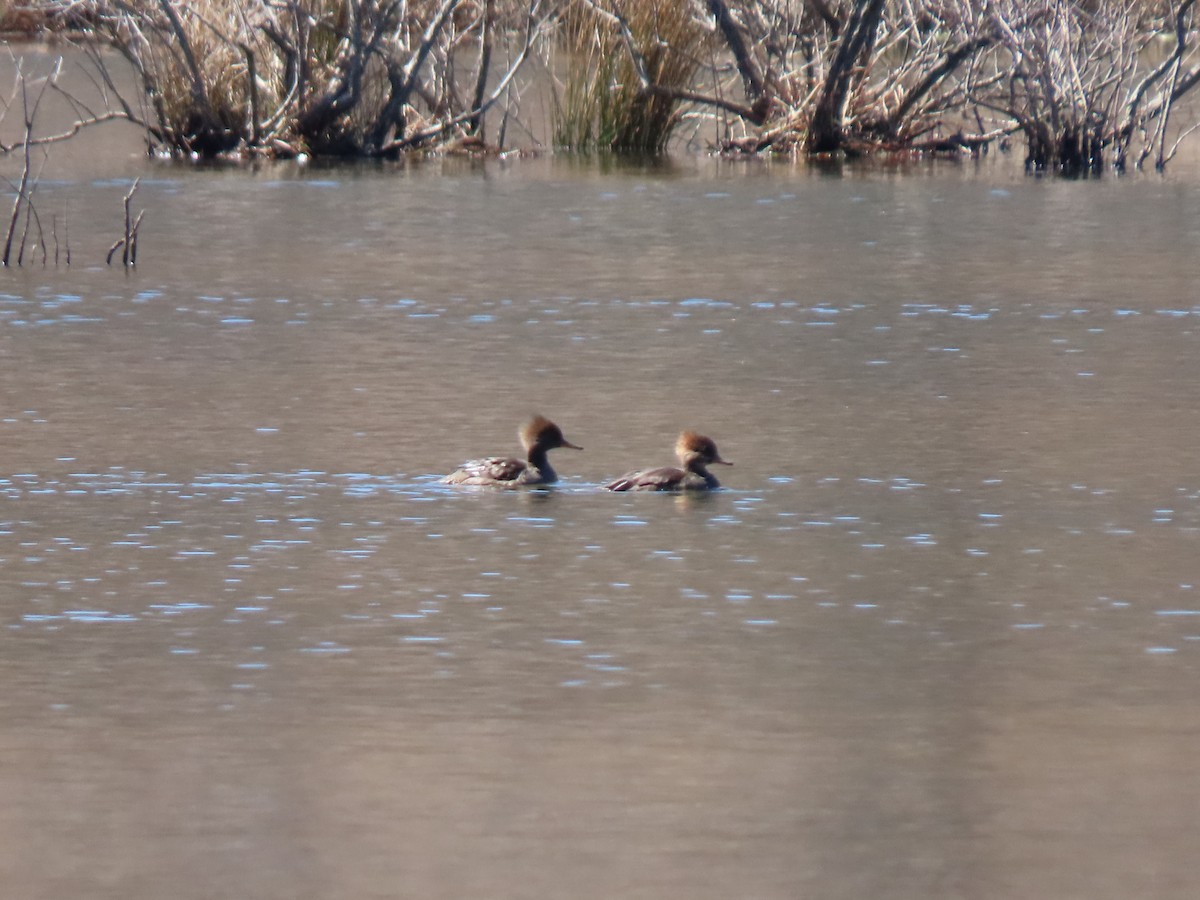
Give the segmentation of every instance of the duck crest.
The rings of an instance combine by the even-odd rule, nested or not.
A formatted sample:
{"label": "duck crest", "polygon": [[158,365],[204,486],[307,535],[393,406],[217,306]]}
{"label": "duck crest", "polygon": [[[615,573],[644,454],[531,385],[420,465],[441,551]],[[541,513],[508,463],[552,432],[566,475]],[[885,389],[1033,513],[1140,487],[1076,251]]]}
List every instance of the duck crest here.
{"label": "duck crest", "polygon": [[698,454],[710,461],[719,457],[715,443],[711,438],[690,430],[685,430],[678,437],[675,449],[677,456],[682,457],[690,453]]}
{"label": "duck crest", "polygon": [[551,421],[538,413],[531,418],[518,429],[518,440],[527,451],[537,443],[549,443],[548,439],[556,434],[560,443],[562,439],[562,431]]}

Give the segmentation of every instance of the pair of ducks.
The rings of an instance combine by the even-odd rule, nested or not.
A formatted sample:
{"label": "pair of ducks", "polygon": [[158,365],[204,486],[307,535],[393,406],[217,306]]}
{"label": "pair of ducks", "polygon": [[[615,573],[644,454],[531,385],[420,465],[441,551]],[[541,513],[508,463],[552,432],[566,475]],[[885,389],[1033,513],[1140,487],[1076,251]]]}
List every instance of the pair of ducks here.
{"label": "pair of ducks", "polygon": [[[447,484],[506,486],[547,484],[555,482],[558,476],[549,463],[548,451],[559,448],[584,449],[566,440],[558,425],[538,414],[519,429],[518,436],[526,452],[526,459],[495,457],[470,460],[442,480]],[[720,487],[719,481],[706,469],[710,464],[733,465],[721,458],[714,442],[709,438],[691,431],[684,431],[678,438],[675,451],[683,468],[663,467],[633,471],[605,485],[605,489],[612,491],[632,491],[708,490]]]}

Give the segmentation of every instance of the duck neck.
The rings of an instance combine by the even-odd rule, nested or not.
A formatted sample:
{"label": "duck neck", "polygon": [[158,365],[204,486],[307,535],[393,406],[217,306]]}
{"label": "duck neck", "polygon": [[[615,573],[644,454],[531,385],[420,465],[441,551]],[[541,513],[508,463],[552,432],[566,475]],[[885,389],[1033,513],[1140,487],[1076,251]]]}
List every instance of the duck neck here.
{"label": "duck neck", "polygon": [[697,460],[692,460],[687,465],[687,470],[693,474],[701,478],[705,482],[705,486],[710,489],[715,489],[721,487],[718,479],[708,471],[703,461]]}
{"label": "duck neck", "polygon": [[550,463],[548,457],[548,450],[542,447],[535,445],[528,450],[527,459],[530,467],[535,468],[540,473],[542,482],[552,482],[557,480],[557,475]]}

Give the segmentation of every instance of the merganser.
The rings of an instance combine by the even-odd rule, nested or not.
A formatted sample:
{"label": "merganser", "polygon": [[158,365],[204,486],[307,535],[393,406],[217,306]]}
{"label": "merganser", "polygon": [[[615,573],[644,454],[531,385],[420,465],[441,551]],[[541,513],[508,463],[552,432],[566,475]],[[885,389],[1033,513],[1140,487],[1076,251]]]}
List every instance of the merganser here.
{"label": "merganser", "polygon": [[710,464],[733,465],[721,458],[714,441],[710,438],[691,431],[683,431],[677,440],[675,450],[683,468],[665,467],[647,469],[631,472],[604,486],[609,491],[632,491],[712,490],[720,487],[719,481],[705,468]]}
{"label": "merganser", "polygon": [[548,451],[562,447],[579,450],[583,448],[568,441],[558,426],[541,415],[536,415],[519,429],[518,437],[526,452],[526,459],[493,457],[469,460],[441,481],[446,484],[507,486],[548,484],[557,481],[558,476],[548,461]]}

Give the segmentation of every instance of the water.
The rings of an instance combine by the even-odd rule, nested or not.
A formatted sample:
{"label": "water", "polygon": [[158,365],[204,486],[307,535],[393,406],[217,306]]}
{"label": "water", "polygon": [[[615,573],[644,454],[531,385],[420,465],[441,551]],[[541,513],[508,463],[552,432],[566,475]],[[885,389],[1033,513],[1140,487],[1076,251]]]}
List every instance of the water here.
{"label": "water", "polygon": [[[44,210],[70,208],[74,265],[7,272],[0,302],[0,797],[0,880],[21,898],[310,897],[1194,898],[1197,888],[1200,603],[1197,385],[1200,381],[1200,185],[1193,173],[1077,184],[1027,179],[1005,162],[841,172],[696,161],[611,171],[552,159],[331,170],[290,165],[199,170],[147,164],[109,133],[101,155],[61,158],[39,195]],[[584,451],[554,454],[563,482],[551,491],[452,490],[436,481],[467,456],[516,450],[515,427],[533,410],[552,416]],[[715,496],[610,495],[597,486],[631,468],[670,463],[675,433],[687,426],[712,435],[733,466]],[[128,275],[102,265],[132,175],[146,212],[139,270]]]}

